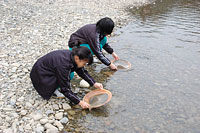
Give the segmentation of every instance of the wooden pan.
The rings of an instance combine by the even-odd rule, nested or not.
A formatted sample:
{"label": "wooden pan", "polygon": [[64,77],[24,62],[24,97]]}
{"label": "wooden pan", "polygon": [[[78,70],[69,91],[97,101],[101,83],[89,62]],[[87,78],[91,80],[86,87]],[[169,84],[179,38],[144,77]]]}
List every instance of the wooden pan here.
{"label": "wooden pan", "polygon": [[91,108],[96,108],[104,105],[110,101],[112,97],[112,95],[110,91],[103,89],[96,89],[88,93],[84,96],[83,101],[88,103],[89,105],[90,103],[90,107],[89,110],[93,109]]}

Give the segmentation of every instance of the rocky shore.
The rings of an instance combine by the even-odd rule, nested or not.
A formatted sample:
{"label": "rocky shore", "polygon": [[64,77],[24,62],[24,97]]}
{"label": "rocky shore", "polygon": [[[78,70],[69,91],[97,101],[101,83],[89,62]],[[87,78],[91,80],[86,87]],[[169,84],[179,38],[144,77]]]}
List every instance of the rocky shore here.
{"label": "rocky shore", "polygon": [[37,59],[50,51],[60,49],[66,49],[70,34],[82,26],[89,23],[95,23],[101,18],[107,16],[112,18],[116,23],[118,28],[123,25],[130,19],[129,13],[125,11],[128,7],[138,6],[150,3],[148,0],[101,0],[50,0],[46,1],[40,0],[31,1],[19,0],[1,0],[0,5],[0,69],[0,133],[17,133],[21,132],[32,133],[32,132],[39,133],[45,132],[50,133],[50,132],[55,133],[63,130],[65,125],[67,125],[70,113],[73,114],[71,108],[67,99],[58,99],[52,98],[48,101],[42,99],[33,88],[29,76],[32,66]]}

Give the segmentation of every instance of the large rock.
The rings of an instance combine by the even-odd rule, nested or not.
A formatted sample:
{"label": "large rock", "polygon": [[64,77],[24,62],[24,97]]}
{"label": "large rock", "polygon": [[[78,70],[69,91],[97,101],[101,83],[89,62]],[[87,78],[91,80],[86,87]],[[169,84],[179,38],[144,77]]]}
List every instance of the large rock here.
{"label": "large rock", "polygon": [[43,116],[41,114],[37,113],[32,113],[31,116],[35,121],[39,121],[38,120],[42,119]]}
{"label": "large rock", "polygon": [[66,117],[63,118],[59,121],[63,124],[67,124],[68,122],[68,118]]}
{"label": "large rock", "polygon": [[10,105],[14,106],[16,103],[16,96],[13,96],[10,100]]}
{"label": "large rock", "polygon": [[63,109],[66,110],[71,109],[71,106],[69,104],[65,103],[63,105]]}
{"label": "large rock", "polygon": [[[48,130],[45,132],[51,133],[57,133],[58,132],[58,128],[57,128],[51,124],[49,123],[47,123],[47,125],[46,123],[44,127]],[[53,131],[54,131],[55,132],[53,132]]]}
{"label": "large rock", "polygon": [[59,110],[59,106],[57,104],[53,104],[53,109],[55,110]]}
{"label": "large rock", "polygon": [[19,98],[18,97],[17,101],[22,102],[24,101],[24,97],[23,96]]}
{"label": "large rock", "polygon": [[54,111],[50,110],[47,110],[46,112],[47,116],[51,114],[54,114]]}
{"label": "large rock", "polygon": [[48,119],[42,119],[41,118],[40,123],[44,125],[45,124],[48,122]]}
{"label": "large rock", "polygon": [[27,102],[25,104],[26,108],[30,108],[34,106],[30,103],[28,102]]}
{"label": "large rock", "polygon": [[60,113],[55,114],[55,119],[59,120],[63,118],[63,112],[58,112]]}
{"label": "large rock", "polygon": [[65,127],[61,124],[61,122],[60,121],[56,121],[55,120],[54,125],[56,125],[60,131]]}
{"label": "large rock", "polygon": [[85,88],[91,87],[90,86],[88,82],[87,82],[83,79],[80,81],[80,87]]}
{"label": "large rock", "polygon": [[28,111],[27,110],[23,110],[19,113],[23,116],[25,116],[26,115]]}

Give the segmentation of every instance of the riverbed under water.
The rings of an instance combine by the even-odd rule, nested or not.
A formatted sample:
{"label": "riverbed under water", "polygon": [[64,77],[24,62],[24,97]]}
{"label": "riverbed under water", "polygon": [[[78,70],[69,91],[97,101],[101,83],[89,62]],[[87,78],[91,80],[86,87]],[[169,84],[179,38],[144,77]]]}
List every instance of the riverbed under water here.
{"label": "riverbed under water", "polygon": [[132,65],[132,70],[112,72],[102,64],[96,64],[92,66],[94,70],[93,74],[98,82],[103,82],[105,88],[111,91],[113,95],[112,99],[107,105],[90,111],[86,110],[75,109],[76,113],[70,121],[70,125],[66,126],[66,131],[87,132],[111,132],[115,133],[150,132],[176,132],[187,133],[189,132],[196,133],[200,132],[200,0],[157,0],[155,3],[141,8],[128,10],[132,13],[133,20],[128,25],[117,30],[114,37],[109,38],[110,44],[121,59],[128,60]]}

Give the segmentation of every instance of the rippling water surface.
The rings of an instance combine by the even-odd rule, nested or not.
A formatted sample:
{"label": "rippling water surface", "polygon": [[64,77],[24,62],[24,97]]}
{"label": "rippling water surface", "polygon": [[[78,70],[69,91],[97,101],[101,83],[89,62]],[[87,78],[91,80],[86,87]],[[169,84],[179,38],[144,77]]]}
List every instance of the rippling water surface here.
{"label": "rippling water surface", "polygon": [[137,132],[153,132],[189,133],[188,132],[196,133],[200,132],[200,0],[157,0],[154,4],[136,9],[131,9],[133,20],[131,23],[115,32],[115,36],[109,39],[110,43],[120,58],[127,60],[132,63],[132,69],[128,71],[123,71],[111,72],[102,65],[98,64],[93,66],[94,71],[97,81],[103,81],[105,88],[110,90],[113,95],[111,102],[107,105],[98,109],[94,109],[90,112],[86,111],[77,110],[76,114],[71,121],[74,126],[68,126],[71,130],[80,129],[79,132],[109,132],[120,133],[124,132],[128,133]]}

